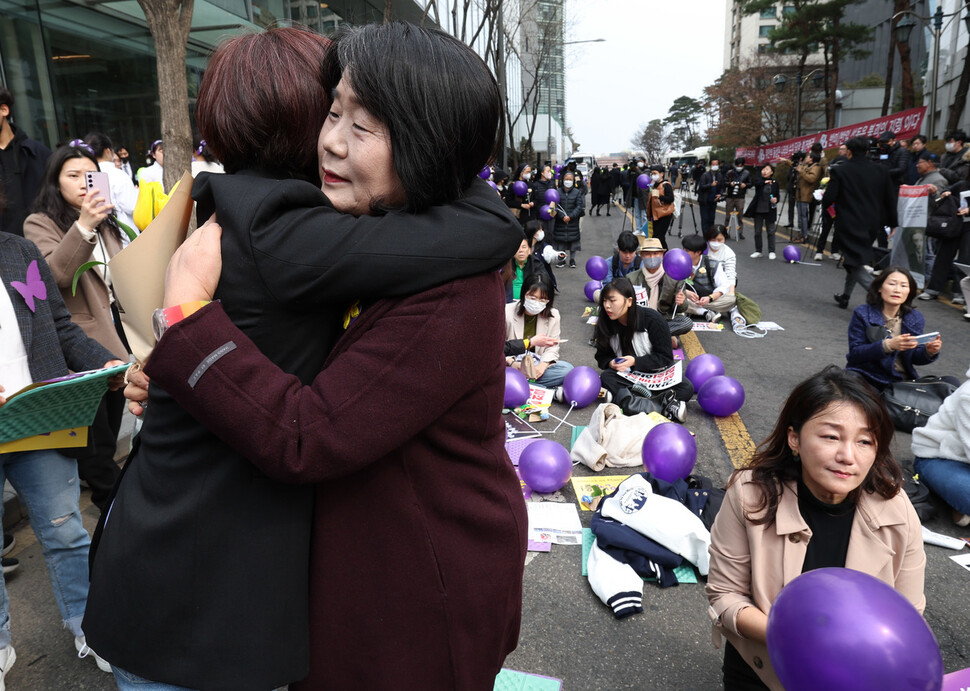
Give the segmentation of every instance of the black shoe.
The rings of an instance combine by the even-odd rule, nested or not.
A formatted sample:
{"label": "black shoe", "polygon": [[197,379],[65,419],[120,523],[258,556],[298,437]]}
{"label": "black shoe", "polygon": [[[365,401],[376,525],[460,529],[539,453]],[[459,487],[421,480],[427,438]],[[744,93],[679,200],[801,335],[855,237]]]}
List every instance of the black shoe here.
{"label": "black shoe", "polygon": [[2,564],[2,573],[6,575],[15,571],[19,568],[19,560],[15,558],[3,557],[0,561]]}
{"label": "black shoe", "polygon": [[13,549],[16,544],[16,540],[12,535],[7,533],[3,533],[3,544],[2,551],[0,551],[0,555],[5,556]]}
{"label": "black shoe", "polygon": [[611,215],[609,211],[609,209],[606,214],[606,216],[610,217],[609,216]]}
{"label": "black shoe", "polygon": [[569,267],[574,269],[578,267],[577,266],[576,262],[571,260],[569,263]]}
{"label": "black shoe", "polygon": [[739,238],[740,240],[744,240],[745,238],[746,237],[742,234],[739,234]]}
{"label": "black shoe", "polygon": [[833,296],[838,306],[842,309],[846,309],[848,305],[849,301],[849,296],[842,294],[837,294]]}

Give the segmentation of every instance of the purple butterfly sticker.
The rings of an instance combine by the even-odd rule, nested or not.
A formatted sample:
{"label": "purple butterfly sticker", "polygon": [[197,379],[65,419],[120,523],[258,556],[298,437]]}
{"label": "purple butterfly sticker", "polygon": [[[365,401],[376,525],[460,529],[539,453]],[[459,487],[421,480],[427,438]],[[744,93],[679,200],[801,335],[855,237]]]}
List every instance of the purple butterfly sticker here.
{"label": "purple butterfly sticker", "polygon": [[33,260],[27,268],[26,277],[26,284],[18,281],[11,281],[10,283],[21,295],[24,299],[28,307],[32,312],[36,312],[35,299],[44,300],[47,298],[47,286],[41,278],[37,260]]}

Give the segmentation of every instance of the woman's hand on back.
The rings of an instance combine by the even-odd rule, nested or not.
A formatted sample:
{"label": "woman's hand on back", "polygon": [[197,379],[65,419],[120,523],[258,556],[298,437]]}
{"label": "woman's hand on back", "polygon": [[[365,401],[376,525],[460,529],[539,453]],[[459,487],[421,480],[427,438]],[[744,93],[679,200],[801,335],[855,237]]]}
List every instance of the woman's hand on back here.
{"label": "woman's hand on back", "polygon": [[84,197],[81,203],[80,215],[78,221],[80,225],[89,230],[94,230],[101,222],[105,220],[110,213],[114,209],[113,205],[105,203],[105,198],[96,188],[92,188]]}
{"label": "woman's hand on back", "polygon": [[222,264],[221,247],[221,228],[213,216],[184,242],[174,254],[168,266],[165,281],[164,308],[201,300],[212,300],[221,275]]}

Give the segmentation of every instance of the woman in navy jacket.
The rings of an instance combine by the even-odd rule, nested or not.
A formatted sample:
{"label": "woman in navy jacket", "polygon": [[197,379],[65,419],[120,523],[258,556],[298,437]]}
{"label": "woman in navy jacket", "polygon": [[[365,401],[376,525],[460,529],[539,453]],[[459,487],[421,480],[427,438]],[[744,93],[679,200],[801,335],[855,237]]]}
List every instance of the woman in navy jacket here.
{"label": "woman in navy jacket", "polygon": [[860,372],[871,385],[881,390],[894,381],[914,380],[919,377],[913,365],[929,364],[937,359],[942,343],[940,336],[926,344],[918,345],[915,338],[924,332],[924,316],[911,305],[915,294],[915,282],[910,273],[902,267],[894,266],[885,270],[872,283],[867,294],[866,303],[855,309],[848,331],[849,348],[846,369]]}
{"label": "woman in navy jacket", "polygon": [[[583,190],[579,188],[575,181],[576,177],[573,173],[568,172],[563,175],[560,203],[557,203],[554,236],[557,250],[569,252],[569,265],[572,269],[577,267],[575,258],[576,252],[581,250],[580,233],[580,217],[585,214],[584,208],[585,200]],[[562,260],[556,265],[560,268],[564,267],[566,261]]]}

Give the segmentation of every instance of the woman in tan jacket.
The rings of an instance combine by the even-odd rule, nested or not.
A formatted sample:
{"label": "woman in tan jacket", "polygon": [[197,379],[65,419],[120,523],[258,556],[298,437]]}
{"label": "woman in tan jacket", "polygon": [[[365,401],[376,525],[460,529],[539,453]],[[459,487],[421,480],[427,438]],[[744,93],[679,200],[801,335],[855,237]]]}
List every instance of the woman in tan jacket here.
{"label": "woman in tan jacket", "polygon": [[[87,192],[84,173],[100,170],[90,148],[79,139],[54,151],[48,162],[43,181],[31,214],[24,222],[24,236],[35,243],[48,263],[72,319],[89,336],[106,348],[118,359],[128,360],[128,349],[122,340],[117,311],[113,304],[107,267],[98,266],[83,273],[79,279],[76,294],[72,294],[72,283],[78,267],[92,260],[106,261],[122,249],[121,232],[110,215],[113,207],[105,202],[105,195],[96,189]],[[107,394],[92,425],[87,449],[79,450],[78,465],[79,475],[92,489],[92,502],[103,509],[119,471],[113,459],[124,406],[124,396],[120,391]]]}
{"label": "woman in tan jacket", "polygon": [[799,223],[800,237],[795,237],[792,241],[801,242],[807,241],[809,234],[809,212],[813,199],[813,194],[823,175],[823,168],[820,154],[813,151],[795,168],[798,174],[797,193],[797,204]]}
{"label": "woman in tan jacket", "polygon": [[707,588],[716,646],[726,637],[723,672],[725,689],[783,689],[771,665],[766,644],[766,625],[771,605],[783,587],[801,573],[823,567],[844,567],[867,573],[893,586],[922,613],[926,603],[923,591],[925,559],[919,519],[901,487],[901,471],[891,452],[893,426],[883,403],[858,375],[831,366],[798,385],[790,395],[770,436],[760,445],[747,469],[735,472],[711,532],[710,569]]}

